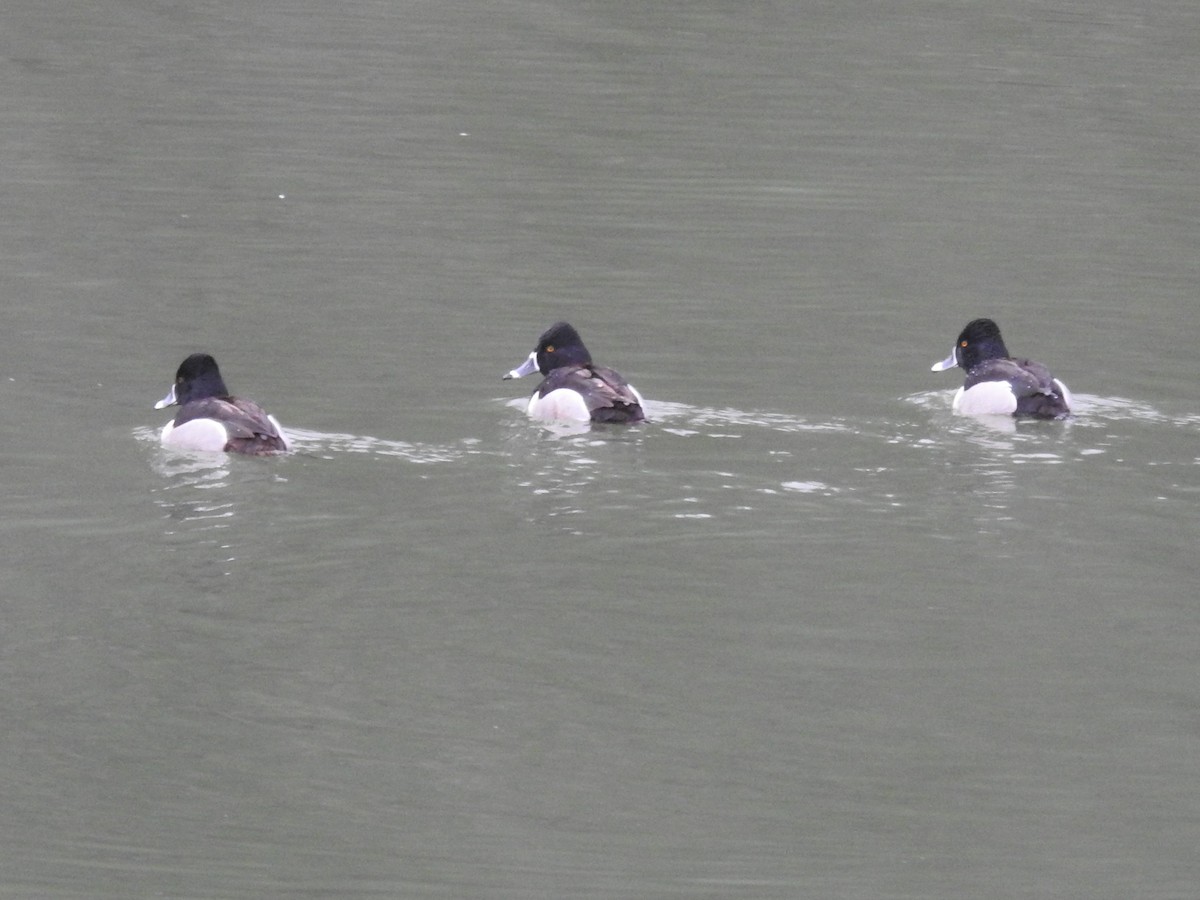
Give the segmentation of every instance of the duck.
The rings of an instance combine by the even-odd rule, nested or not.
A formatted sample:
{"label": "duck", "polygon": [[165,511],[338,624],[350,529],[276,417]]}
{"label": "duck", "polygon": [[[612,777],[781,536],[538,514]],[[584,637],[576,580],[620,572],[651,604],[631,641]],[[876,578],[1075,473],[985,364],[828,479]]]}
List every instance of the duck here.
{"label": "duck", "polygon": [[1066,385],[1054,376],[1045,365],[1026,359],[1011,358],[997,324],[989,318],[977,318],[968,323],[959,335],[952,353],[945,359],[932,365],[931,370],[937,372],[959,367],[966,371],[965,381],[954,397],[952,407],[955,412],[970,415],[1001,415],[1047,419],[1064,419],[1071,415],[1072,397]]}
{"label": "duck", "polygon": [[291,445],[278,421],[252,400],[231,396],[224,382],[215,359],[207,353],[195,353],[187,357],[180,365],[169,393],[154,405],[156,410],[176,405],[180,407],[174,419],[162,428],[160,437],[162,445],[176,449],[263,455],[290,451]]}
{"label": "duck", "polygon": [[535,348],[521,365],[503,376],[504,380],[519,378],[537,371],[544,377],[531,396],[526,409],[527,415],[539,420],[631,424],[645,421],[644,401],[640,393],[613,369],[594,364],[588,351],[575,328],[566,322],[561,321],[554,324],[541,335]]}

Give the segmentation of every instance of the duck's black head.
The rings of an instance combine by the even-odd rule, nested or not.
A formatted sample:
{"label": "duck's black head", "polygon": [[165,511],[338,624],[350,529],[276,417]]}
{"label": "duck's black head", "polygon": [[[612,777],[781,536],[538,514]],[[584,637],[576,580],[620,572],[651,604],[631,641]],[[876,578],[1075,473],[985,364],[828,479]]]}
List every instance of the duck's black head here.
{"label": "duck's black head", "polygon": [[589,353],[575,328],[566,322],[558,322],[550,327],[539,339],[535,352],[538,368],[543,376],[554,369],[568,365],[578,366],[590,365],[592,361]]}
{"label": "duck's black head", "polygon": [[182,406],[190,401],[210,397],[227,397],[229,393],[224,383],[215,359],[209,354],[197,353],[189,356],[181,363],[176,373],[173,389],[175,402]]}
{"label": "duck's black head", "polygon": [[952,355],[930,367],[935,371],[944,371],[957,365],[965,370],[969,371],[981,362],[991,359],[1008,358],[1009,354],[995,322],[985,317],[970,321],[958,336]]}

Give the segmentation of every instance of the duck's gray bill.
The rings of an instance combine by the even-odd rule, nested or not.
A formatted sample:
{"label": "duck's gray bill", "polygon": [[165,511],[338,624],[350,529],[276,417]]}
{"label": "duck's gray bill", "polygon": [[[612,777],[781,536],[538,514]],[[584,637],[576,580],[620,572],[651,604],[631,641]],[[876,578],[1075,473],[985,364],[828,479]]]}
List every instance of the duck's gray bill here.
{"label": "duck's gray bill", "polygon": [[503,376],[503,380],[518,378],[531,374],[538,370],[536,355],[536,350],[519,366]]}
{"label": "duck's gray bill", "polygon": [[154,409],[160,409],[174,405],[177,403],[175,385],[173,384],[168,394],[162,399],[155,404]]}
{"label": "duck's gray bill", "polygon": [[956,353],[952,352],[948,358],[936,363],[931,366],[931,371],[939,372],[954,368],[958,365]]}

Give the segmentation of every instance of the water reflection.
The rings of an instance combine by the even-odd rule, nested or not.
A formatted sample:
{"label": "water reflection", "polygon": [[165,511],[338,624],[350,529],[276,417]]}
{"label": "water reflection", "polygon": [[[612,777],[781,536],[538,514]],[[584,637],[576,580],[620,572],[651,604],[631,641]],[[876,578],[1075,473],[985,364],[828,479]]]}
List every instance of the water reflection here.
{"label": "water reflection", "polygon": [[619,427],[578,423],[555,423],[530,420],[521,415],[510,422],[502,442],[506,468],[515,476],[509,485],[526,497],[524,517],[529,522],[553,522],[569,534],[582,535],[588,531],[581,518],[588,512],[629,509],[637,503],[644,470],[643,446],[648,434],[646,426]]}
{"label": "water reflection", "polygon": [[[574,424],[561,426],[528,420],[515,409],[504,442],[509,468],[518,474],[511,487],[526,493],[528,523],[558,523],[569,534],[589,534],[588,517],[620,515],[632,530],[643,526],[659,533],[668,526],[697,527],[719,520],[752,521],[757,516],[764,527],[772,520],[763,505],[778,506],[786,495],[795,498],[830,498],[840,489],[808,472],[798,473],[792,435],[807,433],[851,437],[852,429],[842,422],[813,422],[782,413],[697,407],[675,402],[647,400],[647,423],[629,428]],[[730,450],[716,452],[725,465],[714,465],[713,447],[728,445]]]}
{"label": "water reflection", "polygon": [[[157,496],[156,501],[160,507],[166,510],[169,518],[177,522],[219,520],[233,516],[233,503],[208,493],[198,496],[187,492],[195,490],[207,492],[220,490],[228,487],[231,471],[231,457],[226,454],[176,450],[156,447],[150,462],[152,468],[162,479],[160,484],[151,489]],[[142,427],[134,432],[139,441],[158,444],[158,431]]]}

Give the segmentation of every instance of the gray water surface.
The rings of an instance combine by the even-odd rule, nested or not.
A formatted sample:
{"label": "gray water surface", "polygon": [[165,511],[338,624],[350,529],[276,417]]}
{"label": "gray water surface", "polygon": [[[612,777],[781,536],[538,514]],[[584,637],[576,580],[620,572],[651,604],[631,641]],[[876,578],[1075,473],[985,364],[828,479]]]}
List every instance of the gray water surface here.
{"label": "gray water surface", "polygon": [[[1200,238],[1200,13],[1193,3],[614,3],[610,2],[68,3],[10,5],[0,27],[0,236],[3,594],[0,600],[0,896],[17,898],[524,897],[1193,898],[1200,880],[1200,735],[1197,694],[1200,473],[1196,292]],[[556,318],[576,324],[599,362],[619,368],[648,397],[651,422],[631,429],[539,426],[520,411],[532,381],[500,381]],[[270,461],[172,453],[158,446],[162,397],[180,360],[195,349],[215,354],[232,389],[257,399],[295,434],[297,453]],[[950,414],[957,374],[928,372],[970,317],[996,317],[1013,352],[1048,362],[1080,401],[1071,422],[982,422]]]}

